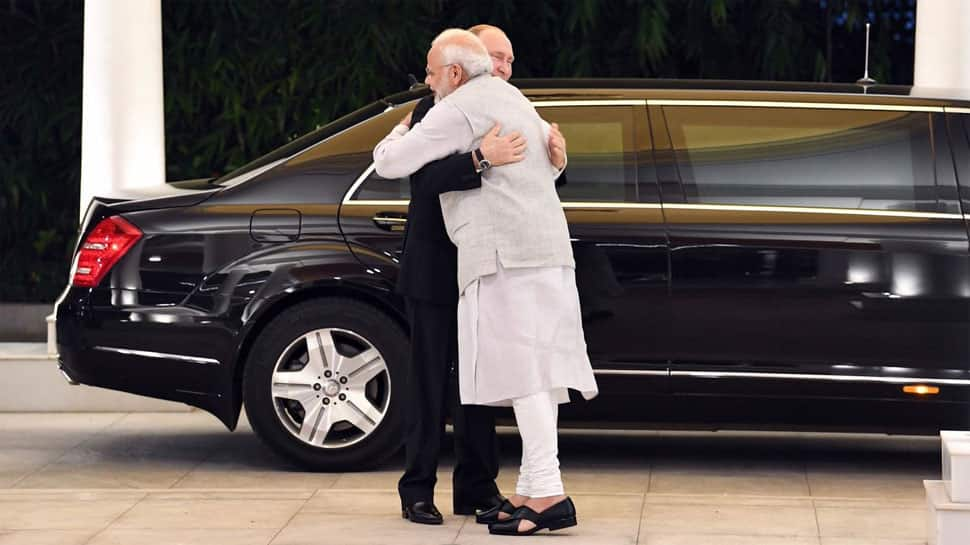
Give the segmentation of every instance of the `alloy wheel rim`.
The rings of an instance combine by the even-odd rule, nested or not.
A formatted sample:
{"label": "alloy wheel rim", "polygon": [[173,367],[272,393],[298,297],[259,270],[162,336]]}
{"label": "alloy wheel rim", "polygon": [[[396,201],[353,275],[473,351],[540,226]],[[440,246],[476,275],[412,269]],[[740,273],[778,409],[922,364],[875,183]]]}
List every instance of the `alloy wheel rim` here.
{"label": "alloy wheel rim", "polygon": [[281,423],[294,437],[311,446],[329,449],[345,448],[361,441],[372,435],[387,414],[391,396],[390,375],[383,355],[364,337],[352,331],[338,328],[324,328],[311,331],[297,338],[284,349],[274,365],[271,384],[271,395],[276,414]]}

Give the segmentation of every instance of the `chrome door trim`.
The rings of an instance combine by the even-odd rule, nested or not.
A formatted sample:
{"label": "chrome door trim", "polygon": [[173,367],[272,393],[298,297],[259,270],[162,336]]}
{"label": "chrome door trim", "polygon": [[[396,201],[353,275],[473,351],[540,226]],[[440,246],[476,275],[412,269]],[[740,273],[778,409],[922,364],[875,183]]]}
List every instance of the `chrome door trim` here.
{"label": "chrome door trim", "polygon": [[853,110],[927,112],[941,113],[945,110],[943,106],[931,106],[884,104],[866,104],[819,102],[795,102],[773,101],[737,100],[700,100],[686,99],[682,100],[658,99],[647,99],[647,105],[655,106],[714,106],[737,107],[763,107],[805,109],[830,109]]}
{"label": "chrome door trim", "polygon": [[944,112],[949,113],[970,114],[970,108],[958,107],[944,106]]}
{"label": "chrome door trim", "polygon": [[142,357],[160,359],[168,359],[182,361],[190,363],[206,365],[219,365],[220,363],[217,359],[159,352],[101,346],[96,346],[92,348],[95,350]]}
{"label": "chrome door trim", "polygon": [[669,370],[642,370],[620,369],[594,369],[594,375],[613,376],[669,376]]}
{"label": "chrome door trim", "polygon": [[890,217],[900,217],[926,219],[952,219],[963,220],[963,214],[889,210],[812,207],[783,206],[738,205],[718,204],[695,204],[665,203],[662,208],[673,210],[700,210],[723,211],[754,212],[804,213],[846,215],[856,215]]}
{"label": "chrome door trim", "polygon": [[893,384],[902,384],[919,383],[970,386],[970,379],[956,379],[913,377],[883,377],[863,375],[841,375],[790,373],[715,371],[646,370],[618,369],[602,368],[593,370],[595,375],[638,376],[681,376],[712,379],[727,378],[783,379],[792,380],[806,380],[844,382],[873,382]]}

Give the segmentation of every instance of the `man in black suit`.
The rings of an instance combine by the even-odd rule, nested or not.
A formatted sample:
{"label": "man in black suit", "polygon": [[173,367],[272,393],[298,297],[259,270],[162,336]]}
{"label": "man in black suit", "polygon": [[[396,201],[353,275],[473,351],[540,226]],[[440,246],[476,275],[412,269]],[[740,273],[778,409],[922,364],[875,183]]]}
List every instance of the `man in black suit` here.
{"label": "man in black suit", "polygon": [[[406,298],[411,334],[411,359],[408,382],[408,407],[406,435],[406,469],[398,484],[403,516],[416,523],[441,524],[444,520],[433,502],[440,445],[444,431],[446,414],[450,407],[454,426],[456,461],[453,476],[453,510],[456,515],[469,515],[501,505],[505,500],[495,484],[499,466],[494,414],[489,407],[458,404],[457,396],[457,250],[446,234],[438,196],[444,192],[474,189],[481,186],[481,166],[476,152],[468,152],[430,163],[410,177],[411,197],[397,289]],[[516,133],[500,137],[496,126],[482,141],[478,151],[493,167],[522,160],[524,140]],[[495,50],[483,39],[493,58],[494,74],[507,80],[511,75],[511,45],[499,29],[480,24],[475,30],[501,33],[495,36]],[[549,141],[549,152],[554,164],[565,165],[565,142],[555,125]],[[434,94],[420,101],[413,112],[401,122],[410,127],[420,122],[434,104]],[[564,183],[564,175],[556,184]]]}

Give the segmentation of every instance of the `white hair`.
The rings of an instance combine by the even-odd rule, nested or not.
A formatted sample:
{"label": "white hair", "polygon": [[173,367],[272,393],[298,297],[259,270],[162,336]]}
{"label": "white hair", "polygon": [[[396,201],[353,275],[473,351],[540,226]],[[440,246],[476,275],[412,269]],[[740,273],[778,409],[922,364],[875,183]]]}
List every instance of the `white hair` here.
{"label": "white hair", "polygon": [[490,74],[493,68],[492,60],[485,46],[475,34],[463,29],[451,28],[440,33],[432,42],[432,47],[440,46],[444,64],[459,64],[468,78],[472,78],[482,74]]}

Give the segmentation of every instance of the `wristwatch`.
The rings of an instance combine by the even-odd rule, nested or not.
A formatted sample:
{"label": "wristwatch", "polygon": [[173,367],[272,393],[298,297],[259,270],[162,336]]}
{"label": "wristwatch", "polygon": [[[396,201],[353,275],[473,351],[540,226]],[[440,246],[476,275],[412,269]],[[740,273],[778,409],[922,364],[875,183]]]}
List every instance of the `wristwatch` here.
{"label": "wristwatch", "polygon": [[476,158],[478,162],[478,168],[476,169],[476,173],[480,174],[492,166],[489,160],[484,157],[483,153],[479,147],[474,152]]}

